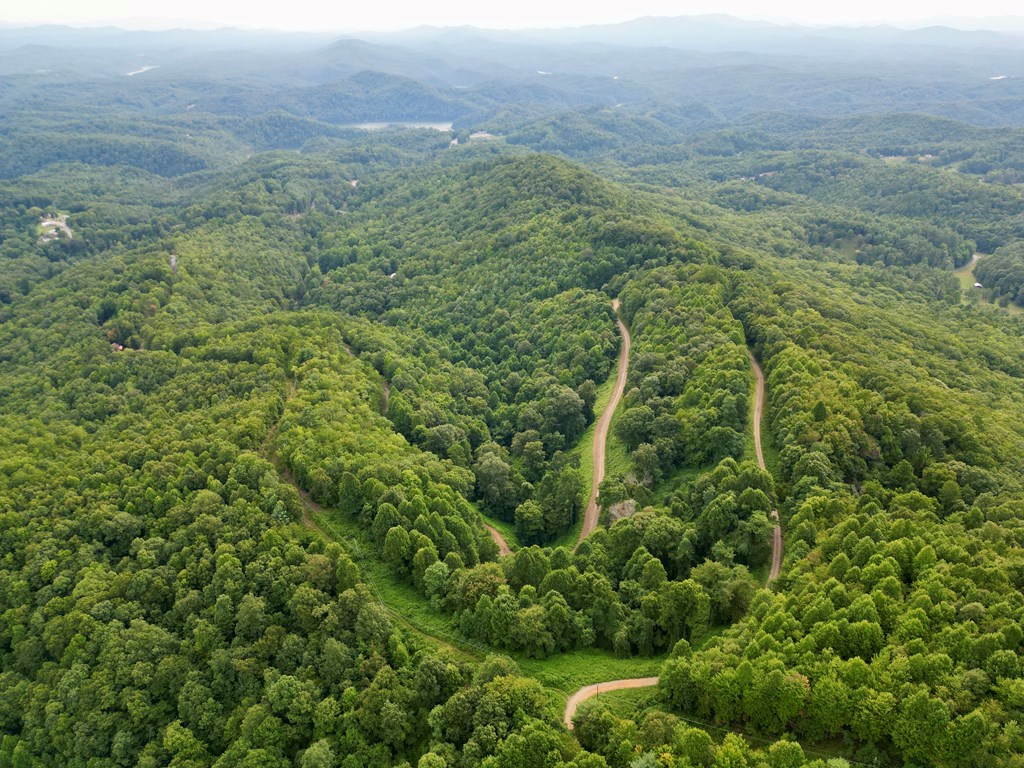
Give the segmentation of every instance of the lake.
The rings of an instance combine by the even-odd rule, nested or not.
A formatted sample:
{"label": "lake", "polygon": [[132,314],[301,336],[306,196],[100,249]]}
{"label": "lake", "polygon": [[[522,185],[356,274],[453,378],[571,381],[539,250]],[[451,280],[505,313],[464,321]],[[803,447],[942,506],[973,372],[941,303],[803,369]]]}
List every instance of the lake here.
{"label": "lake", "polygon": [[439,131],[452,131],[452,122],[389,121],[391,122],[368,122],[352,124],[348,124],[342,127],[355,128],[365,130],[382,130],[390,127],[403,128],[422,128],[431,129]]}

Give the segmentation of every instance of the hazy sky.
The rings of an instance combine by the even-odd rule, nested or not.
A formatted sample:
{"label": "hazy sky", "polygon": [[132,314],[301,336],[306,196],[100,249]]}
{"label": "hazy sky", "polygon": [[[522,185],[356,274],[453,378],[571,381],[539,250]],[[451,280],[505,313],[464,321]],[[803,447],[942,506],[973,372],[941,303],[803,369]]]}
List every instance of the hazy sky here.
{"label": "hazy sky", "polygon": [[944,16],[982,16],[1021,15],[1020,0],[975,0],[967,5],[961,0],[863,0],[833,5],[825,0],[725,0],[618,0],[578,0],[571,2],[544,0],[455,0],[289,0],[280,3],[261,0],[45,0],[39,2],[0,0],[0,24],[53,23],[84,25],[115,22],[122,26],[142,27],[191,26],[235,26],[298,29],[350,30],[395,29],[424,24],[448,25],[467,24],[496,28],[571,26],[592,23],[615,22],[646,15],[679,15],[693,13],[729,13],[750,18],[826,23],[908,22]]}

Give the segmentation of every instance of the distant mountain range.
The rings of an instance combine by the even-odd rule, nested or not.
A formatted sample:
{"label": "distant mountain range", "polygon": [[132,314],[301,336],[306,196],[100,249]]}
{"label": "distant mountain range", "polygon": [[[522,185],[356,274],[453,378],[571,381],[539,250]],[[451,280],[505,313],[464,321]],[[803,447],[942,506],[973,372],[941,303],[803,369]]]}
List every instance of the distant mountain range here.
{"label": "distant mountain range", "polygon": [[[818,27],[752,21],[721,15],[636,18],[624,23],[557,29],[495,30],[469,26],[417,27],[394,33],[291,33],[240,29],[147,31],[51,25],[0,29],[0,114],[58,106],[74,111],[81,101],[123,111],[128,103],[139,113],[204,113],[247,118],[278,110],[296,117],[343,125],[349,122],[426,119],[506,129],[564,111],[595,108],[620,111],[616,125],[632,116],[695,129],[723,125],[748,115],[780,110],[829,117],[898,111],[933,115],[985,126],[1024,125],[1024,32],[1024,20],[1005,20],[1000,30],[970,30],[938,25],[907,29],[891,25]],[[75,84],[93,82],[87,91]]]}
{"label": "distant mountain range", "polygon": [[289,32],[227,28],[210,30],[180,28],[157,31],[122,29],[114,26],[80,27],[53,25],[18,27],[0,25],[0,47],[7,48],[29,45],[96,47],[129,47],[166,48],[182,46],[215,49],[248,48],[261,43],[290,48],[315,47],[342,36],[409,46],[471,46],[501,44],[511,45],[590,44],[637,47],[664,47],[708,50],[792,51],[793,42],[819,47],[838,43],[852,46],[905,45],[968,48],[984,46],[1016,47],[1024,44],[1024,15],[973,19],[964,17],[927,19],[915,25],[847,25],[821,26],[754,21],[722,14],[643,17],[620,23],[548,29],[495,30],[469,26],[438,27],[420,26],[396,32]]}

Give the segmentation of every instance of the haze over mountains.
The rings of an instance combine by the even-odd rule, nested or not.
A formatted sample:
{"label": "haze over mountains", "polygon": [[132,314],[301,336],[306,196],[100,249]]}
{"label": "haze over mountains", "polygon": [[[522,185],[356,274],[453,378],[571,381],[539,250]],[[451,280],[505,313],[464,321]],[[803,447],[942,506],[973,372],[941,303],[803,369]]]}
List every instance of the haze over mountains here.
{"label": "haze over mountains", "polygon": [[[48,26],[0,30],[0,74],[6,78],[0,98],[7,110],[39,103],[42,89],[64,92],[63,105],[72,106],[80,90],[69,84],[94,79],[114,103],[142,111],[246,114],[273,108],[334,124],[370,120],[443,119],[468,128],[509,128],[499,122],[511,107],[520,117],[585,106],[619,110],[626,115],[676,113],[703,114],[696,126],[719,125],[754,112],[779,110],[834,115],[888,111],[897,97],[903,110],[965,120],[982,125],[1019,125],[1024,118],[1024,37],[1019,32],[926,27],[813,27],[746,21],[725,15],[642,19],[620,24],[549,30],[498,31],[467,27],[420,27],[396,33],[369,33],[357,36],[235,30],[149,32]],[[380,77],[394,77],[389,90],[408,94],[395,109],[381,102]],[[332,100],[294,90],[327,85],[343,94]],[[365,99],[365,72],[373,72],[373,105]]]}
{"label": "haze over mountains", "polygon": [[0,47],[15,48],[29,45],[93,47],[129,47],[147,45],[162,49],[177,47],[244,48],[262,44],[277,47],[316,47],[331,39],[349,37],[415,47],[437,47],[479,44],[484,41],[528,48],[540,44],[599,44],[620,47],[671,47],[703,51],[724,50],[793,51],[785,47],[797,42],[815,46],[831,41],[865,45],[899,45],[963,48],[982,46],[1019,46],[1024,32],[1024,17],[1005,17],[985,19],[936,19],[910,25],[879,24],[867,25],[810,25],[749,20],[722,14],[663,17],[650,16],[619,23],[557,28],[494,29],[471,26],[420,26],[398,31],[287,32],[238,28],[196,29],[185,27],[158,31],[121,28],[115,26],[79,27],[54,24],[34,26],[0,26]]}

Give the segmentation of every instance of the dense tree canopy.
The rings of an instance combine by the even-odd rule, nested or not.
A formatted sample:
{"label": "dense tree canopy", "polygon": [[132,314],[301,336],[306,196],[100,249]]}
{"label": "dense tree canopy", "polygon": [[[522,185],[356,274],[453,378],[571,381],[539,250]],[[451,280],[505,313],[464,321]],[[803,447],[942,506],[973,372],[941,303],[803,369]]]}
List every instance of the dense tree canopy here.
{"label": "dense tree canopy", "polygon": [[[189,76],[115,81],[103,53],[79,51],[68,83],[42,70],[5,75],[0,83],[0,576],[0,766],[266,766],[440,768],[840,767],[846,758],[874,765],[1019,766],[1024,747],[1023,387],[1022,255],[1020,132],[967,125],[940,116],[1020,125],[1018,99],[980,96],[974,70],[940,86],[915,63],[902,80],[824,75],[793,62],[787,76],[750,66],[688,68],[686,98],[676,93],[681,64],[666,52],[622,52],[620,77],[590,56],[587,73],[546,75],[505,62],[487,65],[345,40],[313,56],[324,77],[238,51],[218,77],[181,62]],[[597,489],[603,525],[573,549],[590,489],[593,427],[609,400],[621,343],[612,299],[633,337],[625,393],[608,436],[605,479]],[[574,687],[661,668],[660,683],[635,700],[602,696],[577,710],[573,735],[561,727],[562,707]],[[754,461],[752,355],[765,371],[764,470]],[[353,128],[358,120],[457,121],[454,130]],[[766,582],[776,514],[786,537],[782,578]],[[964,294],[953,272],[979,251],[975,289]],[[28,59],[56,65],[54,49],[38,45]],[[921,110],[894,116],[896,95]],[[512,546],[503,558],[489,525]],[[784,91],[792,114],[771,111]],[[583,53],[561,50],[567,67]]]}

